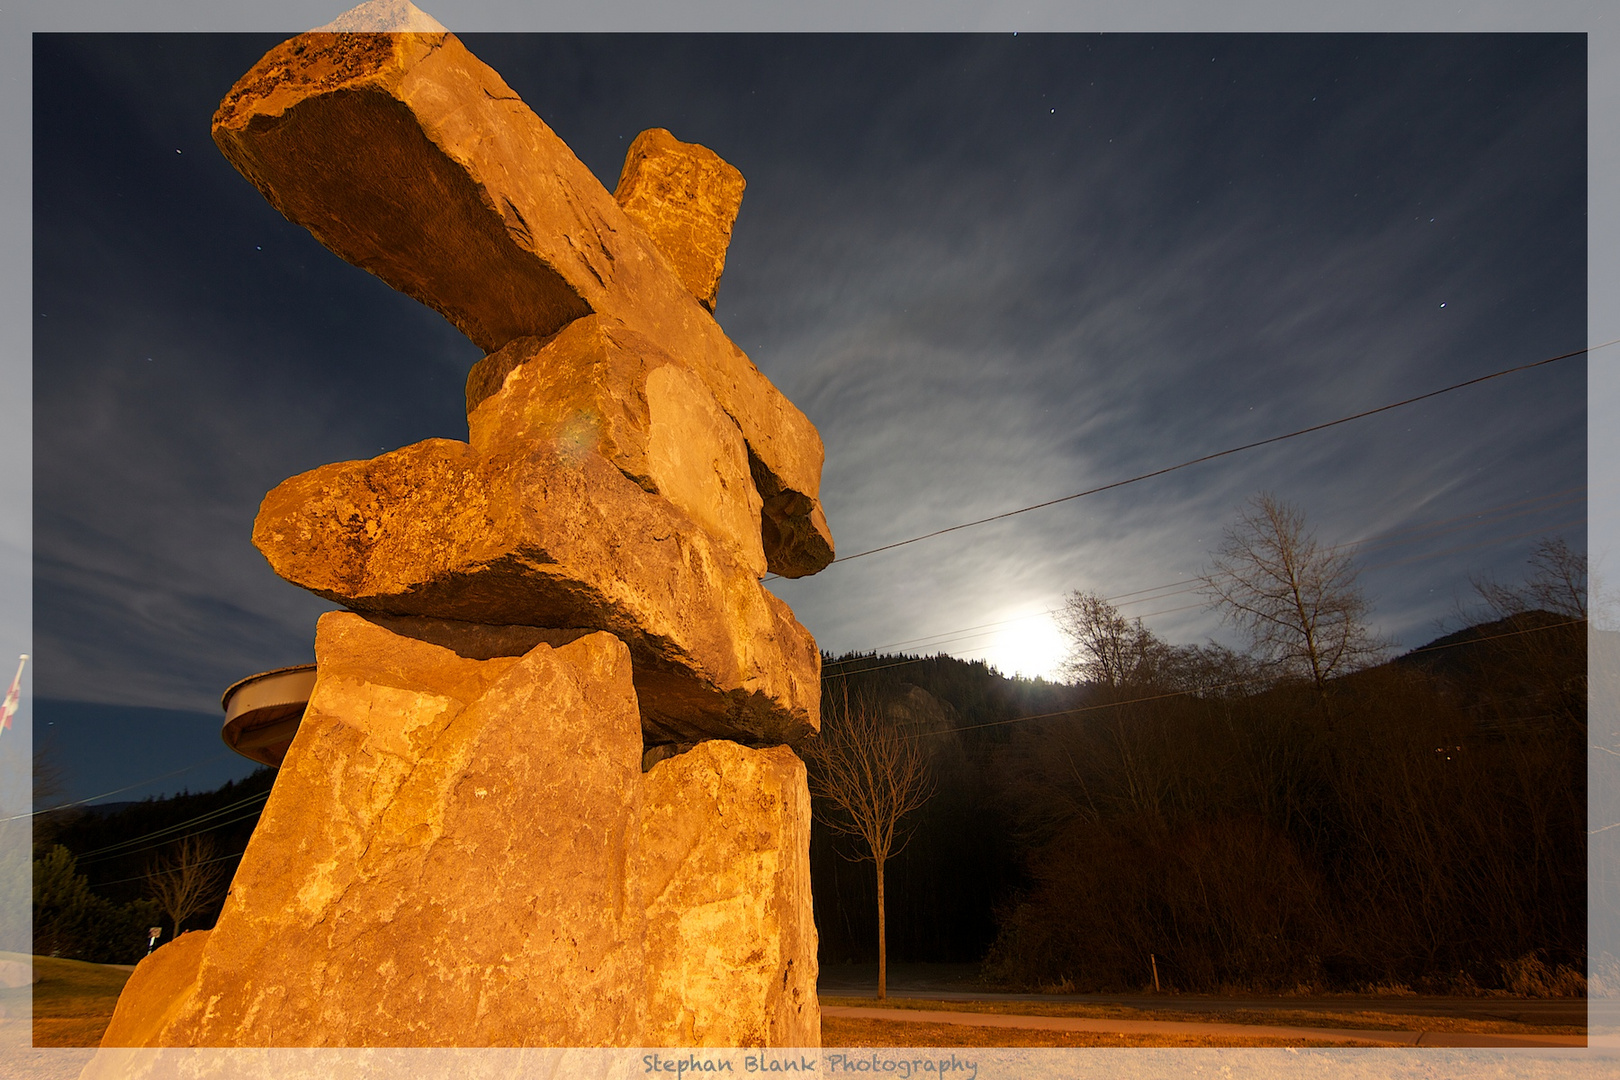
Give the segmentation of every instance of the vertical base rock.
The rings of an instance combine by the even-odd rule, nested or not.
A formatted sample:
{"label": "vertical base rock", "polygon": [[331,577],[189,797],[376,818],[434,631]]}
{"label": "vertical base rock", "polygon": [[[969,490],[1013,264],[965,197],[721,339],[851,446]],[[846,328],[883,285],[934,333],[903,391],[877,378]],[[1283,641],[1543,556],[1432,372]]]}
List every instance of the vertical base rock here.
{"label": "vertical base rock", "polygon": [[722,739],[703,742],[642,772],[643,741],[627,646],[610,634],[336,613],[318,623],[316,688],[214,930],[182,936],[141,962],[121,997],[103,1046],[818,1046],[820,1027],[808,858],[810,811],[804,766],[789,748],[751,749]]}
{"label": "vertical base rock", "polygon": [[645,777],[639,858],[641,891],[647,905],[648,1046],[809,1047],[820,1046],[820,1011],[816,995],[817,939],[812,913],[808,852],[810,809],[804,764],[786,747],[757,750],[714,739],[653,765]]}
{"label": "vertical base rock", "polygon": [[122,998],[111,1031],[140,1034],[148,1046],[639,1046],[644,1028],[643,908],[634,871],[640,805],[642,740],[627,648],[610,634],[590,634],[557,649],[543,643],[521,656],[471,660],[439,645],[403,637],[350,612],[323,615],[317,634],[318,679],[310,704],[188,990],[167,1009]]}

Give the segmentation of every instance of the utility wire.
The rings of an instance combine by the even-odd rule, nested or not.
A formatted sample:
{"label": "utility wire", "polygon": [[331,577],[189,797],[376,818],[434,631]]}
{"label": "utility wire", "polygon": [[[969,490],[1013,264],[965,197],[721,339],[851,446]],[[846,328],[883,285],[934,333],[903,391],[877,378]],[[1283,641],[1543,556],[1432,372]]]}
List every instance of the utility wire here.
{"label": "utility wire", "polygon": [[256,808],[237,817],[216,824],[207,828],[196,830],[181,837],[173,837],[134,849],[85,861],[75,860],[75,865],[81,867],[87,863],[102,863],[123,857],[131,856],[141,852],[153,850],[164,846],[172,841],[211,833],[216,829],[241,822],[256,819],[260,814],[263,808]]}
{"label": "utility wire", "polygon": [[[102,888],[112,885],[136,881],[148,880],[152,875],[148,874],[143,874],[107,882],[96,883],[93,887]],[[245,850],[215,857],[193,865],[200,866],[240,857],[245,854]]]}
{"label": "utility wire", "polygon": [[227,819],[213,822],[203,827],[178,835],[169,835],[138,847],[132,847],[96,856],[76,859],[76,865],[82,867],[86,865],[106,862],[135,855],[141,852],[152,850],[173,842],[194,836],[203,835],[228,826],[257,818],[262,812],[262,806],[256,806],[251,809]]}
{"label": "utility wire", "polygon": [[147,839],[159,837],[207,820],[227,814],[254,801],[263,801],[269,796],[268,791],[255,793],[237,801],[182,821],[158,828],[147,833],[82,853],[80,860],[109,852],[138,843]]}
{"label": "utility wire", "polygon": [[846,562],[913,544],[931,538],[1001,520],[1139,482],[1241,452],[1291,439],[1378,414],[1512,374],[1545,366],[1620,343],[1620,338],[1597,345],[1585,347],[1555,356],[1493,372],[1382,406],[1209,454],[1062,497],[944,528],[849,555],[835,558],[833,564]]}
{"label": "utility wire", "polygon": [[[1460,531],[1583,502],[1568,496],[1588,490],[1584,484],[1557,491],[1496,505],[1485,509],[1425,522],[1332,545],[1326,551],[1333,552],[1356,547],[1371,552],[1434,539]],[[872,655],[887,649],[923,643],[922,647],[938,646],[986,635],[974,633],[1056,613],[1050,609],[1008,619],[940,632],[877,646],[861,652]],[[1105,597],[1105,601],[1123,606],[1154,602],[1197,591],[1201,581],[1167,583]],[[1509,536],[1367,566],[1367,570],[1382,569],[1523,538],[1584,523],[1585,517]],[[1154,611],[1137,617],[1145,619],[1207,606],[1201,602]],[[831,662],[827,667],[835,669],[860,662],[864,656]],[[841,672],[824,670],[823,677],[836,677]],[[915,663],[932,657],[920,657],[899,663]]]}
{"label": "utility wire", "polygon": [[0,818],[0,823],[14,821],[87,804],[98,800],[187,772],[232,756],[232,752],[228,751],[222,754],[200,761],[165,774],[141,780],[131,784],[83,799],[26,813]]}

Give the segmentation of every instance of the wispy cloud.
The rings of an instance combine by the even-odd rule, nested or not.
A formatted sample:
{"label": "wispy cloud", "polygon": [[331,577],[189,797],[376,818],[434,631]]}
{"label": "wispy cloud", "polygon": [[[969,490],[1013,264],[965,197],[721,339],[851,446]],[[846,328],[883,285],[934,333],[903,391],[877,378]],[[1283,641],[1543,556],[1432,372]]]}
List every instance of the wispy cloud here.
{"label": "wispy cloud", "polygon": [[[731,335],[819,426],[828,453],[822,494],[843,553],[1062,495],[1578,346],[1584,331],[1585,81],[1575,38],[1387,37],[474,38],[468,39],[611,186],[627,140],[652,125],[707,144],[742,168],[749,184],[720,295],[719,317]],[[332,256],[276,215],[205,143],[216,97],[258,54],[240,44],[167,39],[176,62],[147,84],[119,39],[58,40],[35,95],[48,114],[36,161],[53,183],[38,199],[37,530],[41,694],[199,709],[239,674],[305,657],[319,602],[275,578],[247,540],[258,498],[292,473],[434,435],[461,436],[460,383],[477,352],[438,317]],[[1195,577],[1234,509],[1260,489],[1299,503],[1328,543],[1473,511],[1585,481],[1584,376],[1578,361],[1135,486],[831,568],[813,579],[772,584],[828,649],[865,648],[1047,609],[1074,587],[1117,593]],[[1516,576],[1533,528],[1558,525],[1567,509],[1526,520],[1487,521],[1465,537],[1415,543],[1366,577],[1382,631],[1417,645],[1476,572]],[[1213,615],[1186,596],[1137,611],[1174,641],[1224,633]],[[79,129],[77,94],[103,102],[95,144]],[[1445,559],[1415,557],[1478,541]]]}

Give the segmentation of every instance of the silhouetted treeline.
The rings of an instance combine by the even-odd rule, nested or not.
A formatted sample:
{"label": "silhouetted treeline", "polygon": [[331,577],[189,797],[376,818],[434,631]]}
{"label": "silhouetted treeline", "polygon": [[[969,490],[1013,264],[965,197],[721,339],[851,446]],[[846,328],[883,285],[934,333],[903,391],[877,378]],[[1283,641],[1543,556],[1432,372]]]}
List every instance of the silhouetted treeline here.
{"label": "silhouetted treeline", "polygon": [[[996,750],[1009,742],[1008,719],[1067,708],[1077,701],[1077,688],[1037,680],[1005,679],[981,661],[854,654],[824,661],[824,698],[843,695],[877,701],[887,719],[928,744],[938,785],[934,797],[906,820],[909,841],[888,865],[888,950],[892,961],[971,962],[981,960],[997,935],[996,908],[1024,881],[1020,853],[1008,842],[1012,824],[988,769]],[[818,826],[812,830],[812,876],[822,957],[830,962],[876,959],[875,875],[870,862],[857,862],[859,843]]]}
{"label": "silhouetted treeline", "polygon": [[[1580,992],[1585,961],[1585,623],[1568,612],[1520,610],[1439,640],[1392,662],[1335,680],[1326,707],[1311,687],[1263,685],[1241,656],[1197,649],[1178,654],[1195,672],[1162,663],[1141,683],[1104,689],[1004,678],[981,663],[882,656],[828,658],[825,691],[875,694],[895,723],[928,735],[939,771],[940,793],[914,817],[911,843],[890,866],[888,921],[892,961],[987,960],[987,973],[1009,984],[1095,990],[1151,987],[1153,956],[1165,989],[1354,989],[1385,984],[1442,993],[1502,988],[1531,993]],[[812,839],[812,868],[824,963],[873,959],[872,867],[840,857],[840,842],[817,828]]]}
{"label": "silhouetted treeline", "polygon": [[[268,768],[209,792],[187,794],[104,807],[77,808],[38,815],[34,831],[34,952],[98,962],[133,962],[147,951],[146,928],[165,923],[145,876],[165,855],[171,855],[181,838],[189,834],[211,837],[227,882],[236,869],[276,773]],[[186,929],[211,927],[225,899],[222,891],[186,921]]]}

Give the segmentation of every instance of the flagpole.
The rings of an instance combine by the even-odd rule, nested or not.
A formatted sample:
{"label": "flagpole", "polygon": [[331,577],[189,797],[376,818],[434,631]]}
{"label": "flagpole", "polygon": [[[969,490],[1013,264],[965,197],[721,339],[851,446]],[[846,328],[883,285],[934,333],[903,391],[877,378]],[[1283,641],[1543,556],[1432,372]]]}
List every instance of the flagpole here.
{"label": "flagpole", "polygon": [[0,736],[11,727],[13,717],[18,708],[20,701],[20,680],[29,655],[21,653],[18,668],[10,686],[0,707]]}

